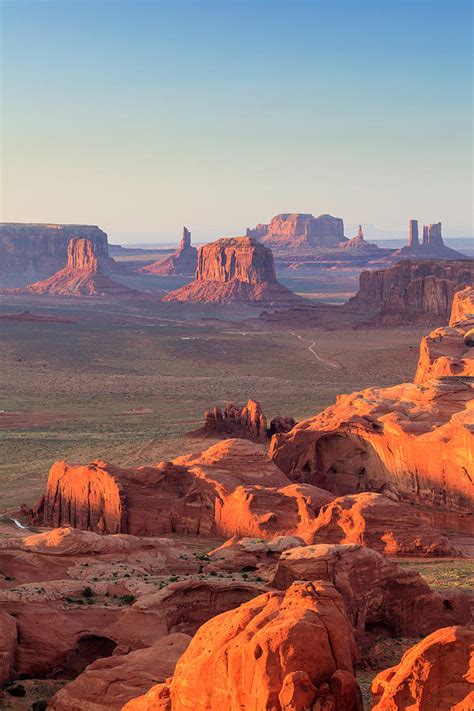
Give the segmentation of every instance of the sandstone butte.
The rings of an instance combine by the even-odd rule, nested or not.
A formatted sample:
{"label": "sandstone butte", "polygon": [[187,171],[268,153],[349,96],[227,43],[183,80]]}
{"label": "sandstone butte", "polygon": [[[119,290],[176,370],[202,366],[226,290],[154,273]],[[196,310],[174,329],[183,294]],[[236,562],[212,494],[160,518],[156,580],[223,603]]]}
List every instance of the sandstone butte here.
{"label": "sandstone butte", "polygon": [[94,244],[96,254],[101,257],[108,258],[108,235],[96,226],[84,225],[44,224],[0,223],[0,273],[24,273],[36,275],[49,276],[63,267],[67,262],[70,239],[87,239]]}
{"label": "sandstone butte", "polygon": [[162,301],[224,303],[237,302],[284,305],[304,301],[277,281],[272,251],[265,247],[255,239],[247,237],[237,237],[235,238],[223,238],[199,248],[195,280],[189,284],[166,295]]}
{"label": "sandstone butte", "polygon": [[191,232],[184,226],[182,239],[178,248],[171,256],[163,260],[159,260],[138,269],[137,272],[148,274],[178,276],[194,276],[196,271],[197,261],[197,249],[191,245]]}
{"label": "sandstone butte", "polygon": [[[353,675],[357,651],[353,633],[341,596],[330,583],[318,581],[309,583],[295,583],[285,592],[269,592],[255,598],[236,609],[215,617],[201,627],[178,662],[172,680],[125,705],[124,711],[140,711],[152,708],[186,711],[198,709],[244,709],[248,711],[284,711],[331,708],[341,711],[363,711],[361,693]],[[153,699],[154,707],[149,704],[147,696]]]}
{"label": "sandstone butte", "polygon": [[[422,342],[420,360],[414,384],[409,383],[387,388],[372,388],[338,397],[335,404],[313,417],[298,423],[289,433],[276,435],[272,439],[269,453],[273,460],[291,480],[314,485],[340,496],[367,491],[379,492],[392,499],[427,507],[433,512],[450,512],[471,515],[474,501],[472,474],[474,455],[474,381],[467,373],[471,373],[470,336],[462,335],[465,326],[457,325],[449,328],[449,338],[430,336]],[[461,301],[469,312],[472,292],[465,289],[455,302],[454,313],[458,317]],[[430,377],[446,371],[461,371],[461,375]],[[453,357],[453,341],[464,341]],[[468,334],[470,321],[465,319],[458,324],[467,324]]]}
{"label": "sandstone butte", "polygon": [[415,260],[402,261],[387,269],[363,271],[360,276],[358,293],[348,301],[347,307],[354,312],[363,312],[371,322],[384,325],[408,323],[446,323],[449,319],[455,293],[467,286],[474,286],[474,260],[462,259],[453,261]]}
{"label": "sandstone butte", "polygon": [[378,674],[372,684],[373,703],[371,711],[398,711],[403,708],[412,711],[432,711],[436,709],[454,711],[471,711],[474,707],[474,631],[472,627],[452,626],[439,629],[408,650],[403,656],[399,664]]}
{"label": "sandstone butte", "polygon": [[101,256],[95,243],[88,239],[71,239],[68,246],[67,265],[48,279],[34,283],[22,289],[10,290],[19,292],[71,296],[124,296],[136,294],[137,292],[111,279],[109,275],[111,258]]}
{"label": "sandstone butte", "polygon": [[344,224],[342,219],[326,214],[315,217],[311,214],[295,213],[285,213],[274,216],[269,224],[259,224],[253,229],[247,229],[247,236],[255,239],[275,249],[292,250],[299,250],[311,247],[325,247],[338,246],[347,241],[344,235]]}
{"label": "sandstone butte", "polygon": [[435,378],[446,376],[474,376],[474,288],[467,287],[463,290],[455,293],[449,326],[438,328],[423,338],[420,347],[420,356],[414,383],[426,383]]}
{"label": "sandstone butte", "polygon": [[268,426],[266,417],[259,402],[249,398],[245,406],[242,407],[230,402],[223,408],[216,406],[211,410],[207,410],[204,414],[204,425],[196,431],[189,434],[193,436],[219,436],[227,438],[231,437],[249,439],[253,441],[265,443],[271,435],[280,432],[289,432],[296,423],[293,418],[285,416],[278,416],[272,419]]}
{"label": "sandstone butte", "polygon": [[396,251],[391,255],[390,260],[407,259],[421,259],[426,260],[430,259],[443,260],[457,260],[465,258],[463,254],[445,245],[442,236],[442,227],[440,222],[423,226],[422,236],[422,240],[419,239],[418,224],[418,220],[410,220],[409,241],[407,245]]}

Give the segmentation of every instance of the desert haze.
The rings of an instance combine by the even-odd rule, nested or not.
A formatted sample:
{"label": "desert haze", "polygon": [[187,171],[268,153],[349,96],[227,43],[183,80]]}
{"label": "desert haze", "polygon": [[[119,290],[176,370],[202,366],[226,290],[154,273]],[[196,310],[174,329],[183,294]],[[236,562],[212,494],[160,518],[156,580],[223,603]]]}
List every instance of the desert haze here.
{"label": "desert haze", "polygon": [[113,0],[8,3],[0,6],[5,51],[2,77],[3,185],[0,247],[0,710],[21,711],[472,711],[474,707],[474,241],[470,216],[469,48],[472,5],[465,0],[396,2],[323,0],[268,3]]}

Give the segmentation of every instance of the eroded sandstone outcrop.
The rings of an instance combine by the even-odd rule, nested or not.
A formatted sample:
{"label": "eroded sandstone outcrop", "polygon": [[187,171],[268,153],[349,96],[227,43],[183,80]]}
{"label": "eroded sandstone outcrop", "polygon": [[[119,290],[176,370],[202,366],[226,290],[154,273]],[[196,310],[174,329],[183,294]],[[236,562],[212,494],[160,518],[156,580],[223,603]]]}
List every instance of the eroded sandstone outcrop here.
{"label": "eroded sandstone outcrop", "polygon": [[67,261],[69,244],[72,239],[86,239],[94,245],[95,252],[99,257],[108,258],[108,242],[106,233],[96,226],[82,225],[38,224],[0,223],[0,273],[25,273],[40,276],[48,276],[63,268]]}
{"label": "eroded sandstone outcrop", "polygon": [[245,440],[232,439],[221,442],[198,454],[179,457],[171,462],[163,462],[157,466],[124,469],[99,461],[86,466],[75,466],[59,461],[51,468],[44,499],[36,509],[37,520],[48,526],[68,526],[105,533],[129,533],[135,535],[158,535],[172,531],[195,534],[231,536],[236,535],[269,538],[275,535],[294,534],[304,537],[311,536],[312,526],[321,506],[333,499],[332,495],[313,486],[292,483],[268,458],[260,446]]}
{"label": "eroded sandstone outcrop", "polygon": [[185,651],[191,640],[190,635],[175,633],[162,638],[151,646],[125,654],[115,655],[93,662],[74,680],[62,688],[48,703],[48,711],[70,711],[75,708],[84,711],[103,711],[111,709],[119,709],[131,699],[149,690],[151,686],[163,682],[173,674],[178,659]]}
{"label": "eroded sandstone outcrop", "polygon": [[[276,711],[303,710],[304,705],[291,706],[292,699],[301,697],[314,708],[324,708],[322,701],[335,711],[362,711],[361,693],[353,676],[353,666],[356,655],[354,636],[340,596],[331,584],[318,582],[294,584],[286,593],[276,592],[266,593],[235,609],[214,618],[200,628],[176,666],[172,681],[149,692],[167,700],[170,711],[183,711],[190,709],[227,709],[240,707],[250,711],[263,711],[270,708]],[[146,696],[130,702],[125,707],[126,711],[150,708]]]}
{"label": "eroded sandstone outcrop", "polygon": [[19,292],[68,296],[120,296],[133,295],[137,292],[115,281],[108,276],[110,258],[101,256],[94,241],[86,239],[72,239],[68,246],[67,265],[62,269],[46,280],[37,282],[17,291]]}
{"label": "eroded sandstone outcrop", "polygon": [[468,711],[474,707],[474,631],[473,627],[452,626],[438,629],[406,652],[397,666],[384,670],[376,676],[371,687],[373,698],[372,711],[398,711],[403,708],[415,711],[432,711],[436,708],[440,711]]}
{"label": "eroded sandstone outcrop", "polygon": [[279,589],[286,589],[297,581],[325,580],[331,582],[344,599],[348,616],[355,630],[358,643],[363,649],[366,638],[379,628],[394,636],[417,636],[430,633],[441,625],[465,624],[470,621],[472,600],[465,594],[442,595],[434,591],[417,572],[403,568],[374,550],[356,545],[333,545],[319,544],[286,550],[281,554],[272,584]]}
{"label": "eroded sandstone outcrop", "polygon": [[449,325],[437,329],[422,339],[420,346],[420,356],[415,377],[415,383],[423,383],[428,382],[432,379],[447,376],[474,376],[474,289],[469,286],[455,294]]}
{"label": "eroded sandstone outcrop", "polygon": [[184,226],[182,239],[178,248],[171,256],[163,260],[159,260],[136,270],[140,273],[168,276],[194,276],[196,272],[198,251],[195,247],[191,245],[191,232]]}
{"label": "eroded sandstone outcrop", "polygon": [[474,452],[474,383],[468,378],[446,377],[422,385],[404,384],[388,388],[372,388],[338,397],[335,404],[321,413],[299,423],[287,435],[274,435],[270,447],[270,457],[294,481],[309,483],[340,496],[368,491],[380,492],[393,499],[441,510],[468,514],[472,513],[474,494],[472,475]]}
{"label": "eroded sandstone outcrop", "polygon": [[275,249],[298,250],[310,247],[323,247],[339,245],[345,241],[343,219],[326,214],[315,217],[311,214],[295,213],[285,213],[274,216],[269,224],[259,224],[253,229],[247,229],[247,236],[257,239]]}
{"label": "eroded sandstone outcrop", "polygon": [[263,412],[261,404],[257,401],[250,399],[244,407],[229,403],[223,408],[216,406],[211,410],[207,410],[204,414],[204,426],[197,431],[189,434],[203,436],[209,435],[229,438],[232,437],[248,439],[258,442],[266,442],[271,435],[290,431],[296,423],[292,417],[276,416],[267,427],[267,419]]}
{"label": "eroded sandstone outcrop", "polygon": [[195,281],[165,296],[162,301],[225,303],[234,301],[252,303],[292,303],[303,300],[277,281],[272,251],[248,236],[247,237],[224,238],[203,246],[199,249]]}
{"label": "eroded sandstone outcrop", "polygon": [[359,283],[359,291],[348,303],[348,307],[354,311],[367,313],[369,321],[384,325],[410,323],[447,323],[451,312],[454,294],[465,287],[474,285],[474,260],[442,261],[427,260],[423,261],[403,261],[387,269],[361,272]]}
{"label": "eroded sandstone outcrop", "polygon": [[463,254],[445,245],[442,236],[442,230],[441,223],[434,223],[427,225],[423,225],[422,232],[422,241],[419,240],[418,223],[417,219],[411,219],[409,225],[409,239],[407,245],[397,250],[389,257],[389,261],[396,261],[400,259],[455,260],[464,259]]}

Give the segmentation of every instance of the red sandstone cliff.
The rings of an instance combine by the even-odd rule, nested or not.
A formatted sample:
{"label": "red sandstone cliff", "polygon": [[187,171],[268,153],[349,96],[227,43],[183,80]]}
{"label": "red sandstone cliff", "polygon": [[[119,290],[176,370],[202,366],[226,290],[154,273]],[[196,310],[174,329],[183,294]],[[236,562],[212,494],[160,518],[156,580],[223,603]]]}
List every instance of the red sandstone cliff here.
{"label": "red sandstone cliff", "polygon": [[12,273],[48,276],[60,269],[66,264],[68,256],[68,247],[71,239],[86,239],[93,243],[97,256],[108,258],[108,243],[106,233],[96,226],[80,225],[73,225],[0,223],[0,271],[2,275]]}
{"label": "red sandstone cliff", "polygon": [[274,302],[279,304],[292,303],[301,299],[277,281],[272,252],[254,239],[248,237],[224,238],[199,248],[195,281],[167,295],[162,301],[185,301],[226,303],[234,301],[239,302],[270,304]]}
{"label": "red sandstone cliff", "polygon": [[367,313],[371,321],[382,324],[423,323],[444,322],[448,321],[455,292],[466,286],[474,286],[474,261],[466,259],[457,261],[403,261],[387,269],[361,272],[359,291],[347,304],[351,310]]}
{"label": "red sandstone cliff", "polygon": [[194,276],[196,272],[198,250],[191,245],[191,232],[185,227],[183,227],[183,236],[179,247],[176,252],[165,260],[159,260],[137,270],[140,273],[160,275],[171,275]]}
{"label": "red sandstone cliff", "polygon": [[17,291],[22,292],[70,296],[98,296],[109,295],[113,296],[137,293],[131,289],[111,279],[107,273],[111,261],[110,257],[103,257],[93,241],[86,239],[74,239],[69,242],[66,268],[62,269],[46,280],[37,282]]}
{"label": "red sandstone cliff", "polygon": [[311,247],[323,247],[334,246],[346,241],[343,220],[326,214],[315,217],[311,214],[293,213],[275,215],[269,224],[259,224],[253,229],[247,229],[247,236],[252,237],[276,249],[295,250]]}

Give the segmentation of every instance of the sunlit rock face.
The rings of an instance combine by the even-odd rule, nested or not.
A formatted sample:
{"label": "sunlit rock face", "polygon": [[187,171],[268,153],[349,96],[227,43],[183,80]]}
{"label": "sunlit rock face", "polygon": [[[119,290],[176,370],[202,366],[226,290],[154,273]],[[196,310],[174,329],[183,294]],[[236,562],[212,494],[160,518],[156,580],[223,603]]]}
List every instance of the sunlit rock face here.
{"label": "sunlit rock face", "polygon": [[240,302],[268,304],[275,303],[279,305],[303,300],[277,281],[273,256],[272,252],[255,239],[247,237],[238,237],[234,238],[223,238],[200,248],[198,255],[195,281],[167,295],[163,300],[168,301],[221,303]]}
{"label": "sunlit rock face", "polygon": [[179,246],[175,253],[166,259],[157,261],[136,270],[140,273],[151,274],[166,276],[194,276],[196,271],[198,250],[191,244],[191,232],[185,227],[183,227],[183,235]]}

